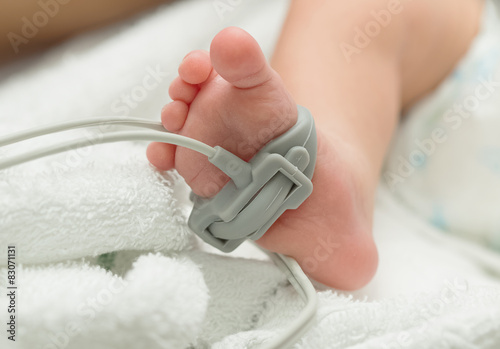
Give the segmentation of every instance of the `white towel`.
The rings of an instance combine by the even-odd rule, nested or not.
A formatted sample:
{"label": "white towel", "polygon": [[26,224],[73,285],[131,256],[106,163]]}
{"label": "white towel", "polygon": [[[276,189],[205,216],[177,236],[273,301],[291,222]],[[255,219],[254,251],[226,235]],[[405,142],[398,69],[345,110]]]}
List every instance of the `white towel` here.
{"label": "white towel", "polygon": [[[49,262],[88,256],[114,251],[131,249],[142,250],[154,249],[158,251],[162,249],[182,250],[192,244],[192,235],[185,225],[185,214],[182,209],[182,201],[173,197],[178,176],[172,173],[161,174],[152,169],[145,158],[143,145],[121,144],[89,149],[90,153],[85,157],[85,164],[54,171],[28,171],[25,165],[0,173],[0,206],[2,214],[0,234],[0,245],[15,244],[19,250],[19,261],[25,263]],[[46,159],[48,163],[67,165],[54,159]],[[182,192],[181,186],[177,186],[179,197]],[[0,259],[0,265],[5,265],[6,259]],[[64,155],[57,158],[64,160]]]}
{"label": "white towel", "polygon": [[[125,275],[114,275],[98,266],[72,262],[54,264],[43,267],[26,267],[19,271],[19,308],[17,341],[8,344],[4,334],[1,340],[2,348],[133,348],[185,348],[198,337],[203,322],[209,298],[208,291],[199,268],[190,260],[183,257],[171,258],[158,254],[141,255]],[[4,296],[2,298],[2,310],[7,307]]]}

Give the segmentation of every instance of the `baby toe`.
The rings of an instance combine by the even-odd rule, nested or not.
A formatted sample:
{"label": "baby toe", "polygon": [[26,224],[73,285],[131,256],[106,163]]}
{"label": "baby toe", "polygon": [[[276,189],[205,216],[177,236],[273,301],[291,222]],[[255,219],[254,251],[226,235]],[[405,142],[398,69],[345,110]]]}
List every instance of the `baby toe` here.
{"label": "baby toe", "polygon": [[205,51],[201,50],[196,50],[188,54],[181,63],[178,70],[180,77],[186,82],[190,84],[200,84],[206,81],[209,77],[212,70],[212,66],[209,53]]}
{"label": "baby toe", "polygon": [[171,84],[168,92],[170,97],[174,100],[179,100],[189,104],[193,101],[200,88],[196,85],[193,85],[186,82],[180,77],[177,77]]}
{"label": "baby toe", "polygon": [[162,109],[161,116],[161,120],[164,127],[169,131],[173,132],[177,132],[182,129],[187,117],[189,109],[188,105],[184,101],[177,100],[168,104]]}
{"label": "baby toe", "polygon": [[175,154],[176,146],[171,144],[158,142],[152,142],[148,147],[146,153],[147,157],[151,164],[160,170],[166,171],[174,168],[175,162]]}

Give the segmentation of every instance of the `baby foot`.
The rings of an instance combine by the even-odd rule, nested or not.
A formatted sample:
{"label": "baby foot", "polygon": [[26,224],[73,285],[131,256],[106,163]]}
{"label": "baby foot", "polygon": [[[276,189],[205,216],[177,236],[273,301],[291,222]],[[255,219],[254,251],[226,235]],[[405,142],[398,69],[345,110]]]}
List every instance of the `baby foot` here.
{"label": "baby foot", "polygon": [[[212,146],[219,145],[245,160],[249,160],[268,142],[285,132],[296,123],[297,117],[296,103],[286,89],[280,77],[269,65],[256,41],[246,31],[232,27],[223,30],[212,40],[210,53],[203,51],[193,51],[185,57],[179,68],[179,75],[171,84],[169,94],[173,101],[164,107],[161,114],[162,123],[167,130],[199,140]],[[327,285],[343,289],[356,289],[367,283],[373,276],[377,263],[377,253],[371,235],[371,220],[365,209],[359,184],[363,179],[353,157],[348,156],[322,132],[318,132],[318,150],[316,167],[313,179],[314,193],[296,210],[286,211],[257,243],[268,249],[294,257],[309,276]],[[215,195],[230,179],[207,160],[205,156],[185,148],[163,143],[151,143],[146,153],[151,163],[161,171],[175,168],[197,195],[208,197]]]}

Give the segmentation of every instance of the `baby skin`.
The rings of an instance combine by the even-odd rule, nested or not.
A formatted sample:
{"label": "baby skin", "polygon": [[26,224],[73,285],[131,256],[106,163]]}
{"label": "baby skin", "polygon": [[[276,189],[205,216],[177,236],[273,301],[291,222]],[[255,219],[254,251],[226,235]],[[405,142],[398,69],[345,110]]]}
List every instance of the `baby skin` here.
{"label": "baby skin", "polygon": [[[346,290],[358,289],[370,281],[377,270],[378,255],[372,234],[373,204],[383,158],[400,114],[436,86],[448,75],[466,51],[477,30],[482,4],[475,0],[442,0],[437,4],[429,0],[404,3],[403,11],[391,14],[391,22],[362,52],[345,50],[343,43],[351,43],[354,27],[362,28],[370,19],[371,10],[387,9],[387,1],[355,2],[310,0],[293,2],[271,65],[266,60],[257,42],[242,29],[231,27],[220,31],[212,41],[209,52],[199,50],[189,53],[179,66],[179,76],[170,84],[169,95],[173,101],[165,106],[161,113],[161,120],[167,130],[199,140],[212,146],[220,145],[245,160],[251,159],[266,143],[287,131],[297,120],[297,103],[310,108],[316,123],[318,142],[317,160],[313,180],[314,192],[298,209],[286,211],[257,243],[267,249],[293,257],[310,277],[328,286]],[[176,169],[197,196],[213,197],[230,179],[207,161],[206,157],[185,148],[163,143],[151,143],[146,153],[151,163],[160,170]],[[425,15],[425,21],[417,21]]]}

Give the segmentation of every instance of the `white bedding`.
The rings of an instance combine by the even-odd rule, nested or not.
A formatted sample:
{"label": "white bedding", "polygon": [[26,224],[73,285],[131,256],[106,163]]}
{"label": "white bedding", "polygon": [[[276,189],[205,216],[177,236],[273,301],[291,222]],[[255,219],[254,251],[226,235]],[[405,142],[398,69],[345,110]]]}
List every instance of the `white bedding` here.
{"label": "white bedding", "polygon": [[[144,155],[145,143],[126,142],[73,151],[0,172],[0,322],[7,323],[6,245],[17,245],[19,290],[16,342],[8,341],[5,330],[0,337],[0,348],[252,348],[283,330],[304,305],[279,270],[251,246],[243,246],[230,256],[225,256],[199,244],[184,224],[189,211],[188,189],[175,173],[158,174],[148,164]],[[3,69],[0,74],[0,135],[54,121],[105,115],[129,115],[158,120],[161,106],[168,101],[167,90],[181,60],[189,50],[209,47],[210,39],[223,27],[237,25],[250,32],[270,56],[288,5],[288,1],[245,0],[229,1],[190,0],[168,5],[124,23],[73,40],[43,55]],[[352,293],[337,292],[318,285],[320,304],[316,324],[295,348],[498,348],[500,344],[500,257],[489,251],[446,235],[420,220],[396,201],[382,185],[378,193],[374,232],[380,252],[380,268],[374,280],[362,290]],[[46,138],[0,151],[0,157],[60,138],[85,134],[79,131],[55,138]],[[226,4],[217,11],[215,5]]]}

